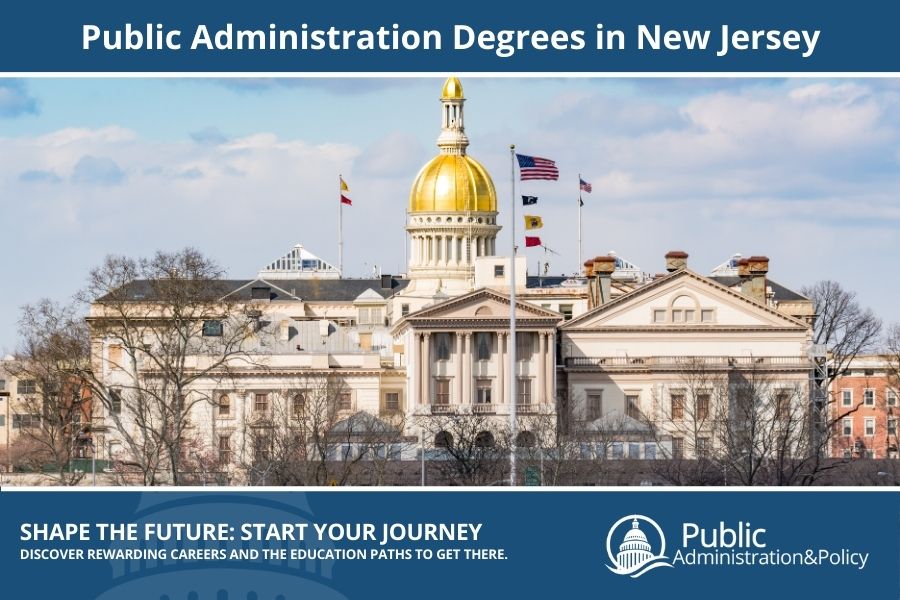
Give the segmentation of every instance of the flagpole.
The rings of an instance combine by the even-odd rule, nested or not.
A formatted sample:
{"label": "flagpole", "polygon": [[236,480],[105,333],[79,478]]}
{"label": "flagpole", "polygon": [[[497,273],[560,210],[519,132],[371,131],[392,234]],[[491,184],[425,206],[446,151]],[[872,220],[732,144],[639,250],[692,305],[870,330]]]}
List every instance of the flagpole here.
{"label": "flagpole", "polygon": [[583,203],[581,193],[581,175],[579,172],[579,190],[578,213],[578,263],[576,273],[580,272],[582,268],[582,207]]}
{"label": "flagpole", "polygon": [[516,486],[516,393],[517,381],[516,366],[517,362],[516,325],[516,276],[515,272],[516,260],[516,237],[515,228],[516,216],[515,167],[516,160],[515,147],[513,143],[510,147],[511,169],[511,241],[510,290],[510,331],[507,349],[509,355],[510,391],[509,401],[510,419],[510,486]]}
{"label": "flagpole", "polygon": [[338,237],[339,253],[339,277],[343,278],[343,252],[342,229],[342,225],[343,197],[343,183],[342,174],[339,174],[339,233]]}

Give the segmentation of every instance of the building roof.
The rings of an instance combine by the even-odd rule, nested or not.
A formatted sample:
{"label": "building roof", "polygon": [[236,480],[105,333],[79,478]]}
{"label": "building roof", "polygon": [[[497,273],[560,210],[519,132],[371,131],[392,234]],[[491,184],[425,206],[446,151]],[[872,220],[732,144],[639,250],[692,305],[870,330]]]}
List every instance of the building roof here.
{"label": "building roof", "polygon": [[[806,297],[772,280],[767,278],[766,282],[768,287],[770,287],[773,293],[773,299],[777,301],[788,301],[809,300]],[[741,281],[740,277],[736,276],[709,276],[708,278],[726,287],[732,288],[740,285]]]}
{"label": "building roof", "polygon": [[[295,301],[318,302],[330,301],[351,303],[369,289],[384,298],[390,297],[408,285],[408,280],[386,275],[378,279],[292,279],[272,281],[261,279],[217,280],[214,285],[210,285],[210,296],[217,298],[227,297],[233,300],[251,301],[254,288],[270,288],[269,301]],[[138,301],[151,301],[160,299],[158,293],[151,281],[145,280],[136,280],[122,287],[123,299]],[[97,301],[112,300],[111,295],[106,295]],[[381,286],[384,278],[385,287]]]}

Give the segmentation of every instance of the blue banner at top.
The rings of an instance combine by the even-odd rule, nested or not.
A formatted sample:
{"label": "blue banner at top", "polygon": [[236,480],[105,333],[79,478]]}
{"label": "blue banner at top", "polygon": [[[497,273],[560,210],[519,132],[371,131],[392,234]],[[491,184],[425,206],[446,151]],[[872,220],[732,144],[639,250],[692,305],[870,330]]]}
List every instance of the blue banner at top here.
{"label": "blue banner at top", "polygon": [[169,0],[134,2],[96,0],[87,2],[19,3],[5,5],[0,23],[0,73],[142,73],[261,72],[268,73],[425,72],[610,73],[641,72],[761,73],[900,72],[895,5],[869,0],[848,5],[839,3],[758,1],[751,3],[699,2],[586,3],[566,0],[550,3],[458,0],[448,3],[394,2],[176,2]]}

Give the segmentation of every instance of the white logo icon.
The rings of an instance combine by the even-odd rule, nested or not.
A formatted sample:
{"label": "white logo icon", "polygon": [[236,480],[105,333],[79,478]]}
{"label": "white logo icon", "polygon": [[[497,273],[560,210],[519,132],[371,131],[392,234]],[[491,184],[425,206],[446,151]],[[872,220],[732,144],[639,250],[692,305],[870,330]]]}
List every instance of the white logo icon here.
{"label": "white logo icon", "polygon": [[[655,521],[643,515],[634,514],[623,517],[614,523],[607,536],[606,543],[606,550],[612,565],[607,565],[612,572],[619,575],[625,575],[636,578],[650,570],[661,566],[672,567],[673,565],[665,560],[665,538],[661,528]],[[641,521],[652,527],[659,536],[659,546],[658,553],[654,553],[645,533],[640,528]],[[612,540],[617,531],[625,522],[630,522],[630,526],[625,533],[623,541],[619,545],[619,551],[614,554],[612,550]]]}

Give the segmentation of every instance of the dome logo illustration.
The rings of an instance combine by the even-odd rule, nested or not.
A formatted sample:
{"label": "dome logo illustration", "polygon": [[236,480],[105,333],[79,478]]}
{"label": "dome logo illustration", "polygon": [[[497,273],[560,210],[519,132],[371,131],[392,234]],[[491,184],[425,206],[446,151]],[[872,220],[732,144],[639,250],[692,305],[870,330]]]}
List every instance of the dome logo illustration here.
{"label": "dome logo illustration", "polygon": [[[633,514],[621,518],[613,524],[609,531],[606,541],[606,548],[609,559],[612,564],[607,566],[613,573],[637,578],[649,571],[658,567],[673,567],[671,563],[667,562],[665,554],[665,537],[659,525],[652,519],[643,515]],[[654,553],[653,546],[648,540],[646,531],[654,530],[658,536],[658,552]],[[618,546],[618,552],[613,553],[613,539],[623,539]],[[645,525],[645,530],[640,529],[642,521]],[[623,530],[625,536],[619,537]],[[628,524],[627,528],[623,525]]]}

